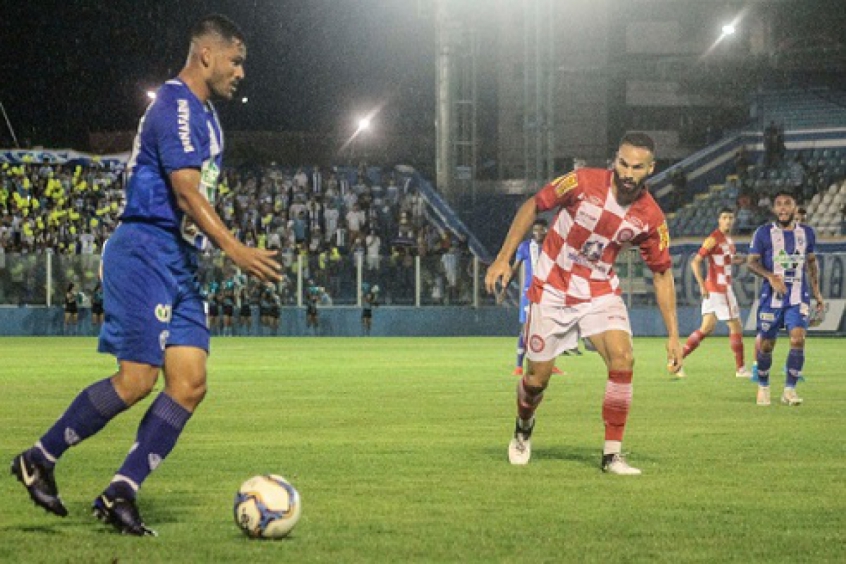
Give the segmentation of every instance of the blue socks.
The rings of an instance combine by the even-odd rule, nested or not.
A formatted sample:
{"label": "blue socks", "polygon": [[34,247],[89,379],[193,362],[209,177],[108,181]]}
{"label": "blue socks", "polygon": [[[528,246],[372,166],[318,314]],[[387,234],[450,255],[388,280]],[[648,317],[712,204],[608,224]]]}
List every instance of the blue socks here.
{"label": "blue socks", "polygon": [[795,388],[801,376],[801,371],[804,364],[804,350],[798,349],[790,349],[787,359],[786,365],[787,371],[785,386],[791,388]]}
{"label": "blue socks", "polygon": [[525,350],[525,346],[524,335],[522,330],[518,338],[517,353],[516,363],[516,367],[522,368],[524,363]]}
{"label": "blue socks", "polygon": [[759,351],[757,356],[758,376],[758,381],[760,386],[769,386],[769,373],[772,363],[772,354]]}
{"label": "blue socks", "polygon": [[128,407],[115,390],[110,378],[96,382],[80,392],[66,411],[36,444],[31,453],[36,461],[51,468],[66,450],[100,431],[108,422]]}
{"label": "blue socks", "polygon": [[139,426],[135,443],[105,493],[112,498],[134,499],[137,491],[143,482],[159,465],[173,449],[179,436],[192,414],[165,393],[161,393],[150,406]]}

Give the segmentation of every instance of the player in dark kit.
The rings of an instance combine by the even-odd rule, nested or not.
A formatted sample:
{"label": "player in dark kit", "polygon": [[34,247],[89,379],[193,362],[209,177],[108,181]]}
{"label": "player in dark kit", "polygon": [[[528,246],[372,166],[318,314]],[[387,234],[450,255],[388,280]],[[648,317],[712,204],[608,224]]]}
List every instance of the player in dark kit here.
{"label": "player in dark kit", "polygon": [[163,371],[166,385],[140,422],[136,439],[118,472],[92,506],[94,515],[126,535],[155,535],[142,521],[135,498],[144,480],[166,458],[206,393],[206,367],[210,338],[197,274],[199,253],[211,239],[239,268],[263,280],[278,280],[280,267],[272,251],[250,248],[238,242],[215,212],[213,205],[222,159],[223,138],[216,113],[209,100],[214,97],[230,100],[243,76],[246,51],[243,35],[234,23],[222,16],[214,15],[202,19],[191,29],[188,59],[179,76],[164,83],[142,119],[127,168],[126,205],[119,224],[103,253],[103,280],[106,320],[100,334],[99,350],[117,356],[118,372],[83,389],[56,423],[29,449],[15,457],[10,468],[36,504],[57,515],[68,515],[54,479],[54,467],[59,458],[71,447],[100,431],[109,421],[149,394]]}

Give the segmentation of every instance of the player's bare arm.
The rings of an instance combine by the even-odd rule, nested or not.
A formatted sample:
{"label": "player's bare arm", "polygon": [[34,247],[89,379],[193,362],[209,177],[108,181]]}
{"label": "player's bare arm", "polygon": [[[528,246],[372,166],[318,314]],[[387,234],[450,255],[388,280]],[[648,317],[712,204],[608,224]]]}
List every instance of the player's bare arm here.
{"label": "player's bare arm", "polygon": [[520,243],[531,227],[536,217],[536,205],[534,197],[530,197],[519,209],[510,227],[503,244],[496,258],[487,271],[485,282],[487,291],[492,294],[496,294],[497,284],[504,288],[510,282],[512,275],[512,269],[510,261]]}
{"label": "player's bare arm", "polygon": [[701,272],[702,258],[700,255],[696,254],[691,261],[690,265],[690,269],[698,283],[701,295],[703,299],[707,299],[709,297],[709,293],[706,287],[704,279]]}
{"label": "player's bare arm", "polygon": [[668,333],[667,352],[668,369],[675,374],[682,368],[683,350],[679,339],[677,318],[675,286],[671,268],[661,273],[654,273],[653,278],[656,300]]}
{"label": "player's bare arm", "polygon": [[750,254],[747,259],[747,266],[750,271],[759,276],[767,280],[768,280],[774,291],[780,294],[785,294],[787,291],[786,285],[782,276],[777,275],[763,267],[760,260],[760,255],[756,254]]}
{"label": "player's bare arm", "polygon": [[808,278],[812,293],[817,303],[817,309],[824,309],[824,300],[820,291],[819,284],[819,267],[818,262],[814,253],[808,253],[806,260],[808,274]]}
{"label": "player's bare arm", "polygon": [[267,250],[247,247],[238,241],[227,228],[207,199],[202,196],[197,188],[200,183],[200,171],[196,169],[182,169],[173,172],[170,177],[178,206],[196,222],[197,226],[243,270],[263,281],[279,281],[281,266],[274,258],[276,252]]}

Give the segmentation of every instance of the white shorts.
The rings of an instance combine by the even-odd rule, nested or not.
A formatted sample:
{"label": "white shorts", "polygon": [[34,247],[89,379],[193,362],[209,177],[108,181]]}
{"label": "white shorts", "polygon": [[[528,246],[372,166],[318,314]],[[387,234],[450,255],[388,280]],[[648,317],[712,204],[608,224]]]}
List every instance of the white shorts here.
{"label": "white shorts", "polygon": [[740,313],[739,306],[733,291],[729,286],[726,293],[709,292],[709,297],[703,300],[701,308],[701,315],[714,314],[719,321],[727,321],[740,318]]}
{"label": "white shorts", "polygon": [[577,348],[579,338],[585,338],[611,330],[621,330],[631,335],[630,321],[625,303],[619,296],[611,294],[598,298],[591,302],[562,307],[531,303],[525,329],[525,341],[527,348],[527,355],[530,360],[539,362],[552,360],[569,350]]}

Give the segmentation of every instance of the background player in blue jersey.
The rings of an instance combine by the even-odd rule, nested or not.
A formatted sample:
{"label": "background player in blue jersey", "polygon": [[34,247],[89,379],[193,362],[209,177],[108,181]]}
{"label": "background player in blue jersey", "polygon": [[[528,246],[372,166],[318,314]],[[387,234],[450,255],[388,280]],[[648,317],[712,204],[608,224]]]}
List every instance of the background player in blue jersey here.
{"label": "background player in blue jersey", "polygon": [[233,22],[216,14],[202,19],[191,29],[188,59],[178,77],[164,84],[142,118],[128,167],[125,212],[103,255],[103,282],[106,319],[100,335],[99,350],[116,355],[119,367],[117,373],[86,388],[73,401],[67,410],[33,447],[14,458],[11,469],[36,504],[59,516],[68,515],[54,480],[54,466],[64,451],[101,430],[110,420],[149,394],[163,370],[166,384],[141,421],[134,444],[106,490],[94,501],[94,515],[123,533],[142,536],[155,534],[142,520],[134,500],[142,483],[170,453],[183,429],[205,394],[209,335],[197,273],[199,251],[211,239],[238,267],[263,280],[278,280],[280,266],[273,258],[275,252],[245,247],[231,234],[214,210],[213,202],[221,165],[223,138],[211,98],[231,99],[244,75],[245,47],[243,35]]}
{"label": "background player in blue jersey", "polygon": [[774,198],[773,211],[777,219],[773,223],[759,227],[756,231],[749,249],[748,266],[750,270],[764,279],[759,302],[757,327],[758,333],[761,337],[760,347],[757,353],[758,405],[770,405],[769,375],[772,362],[772,355],[780,327],[784,326],[789,334],[790,346],[786,364],[786,380],[781,402],[790,406],[800,405],[803,400],[797,394],[795,389],[804,363],[805,338],[811,312],[809,287],[816,301],[816,309],[823,310],[824,303],[819,287],[819,273],[815,253],[815,232],[810,226],[795,222],[796,201],[790,192],[781,192]]}
{"label": "background player in blue jersey", "polygon": [[[524,358],[526,351],[525,346],[524,327],[529,306],[529,301],[526,293],[531,284],[535,266],[540,255],[544,240],[547,234],[548,224],[545,219],[538,219],[533,222],[531,238],[524,241],[518,246],[515,256],[515,261],[512,266],[512,278],[523,268],[524,277],[520,292],[520,299],[519,320],[521,328],[518,338],[516,364],[513,375],[522,377],[523,373]],[[560,370],[554,367],[552,373],[561,374]]]}

